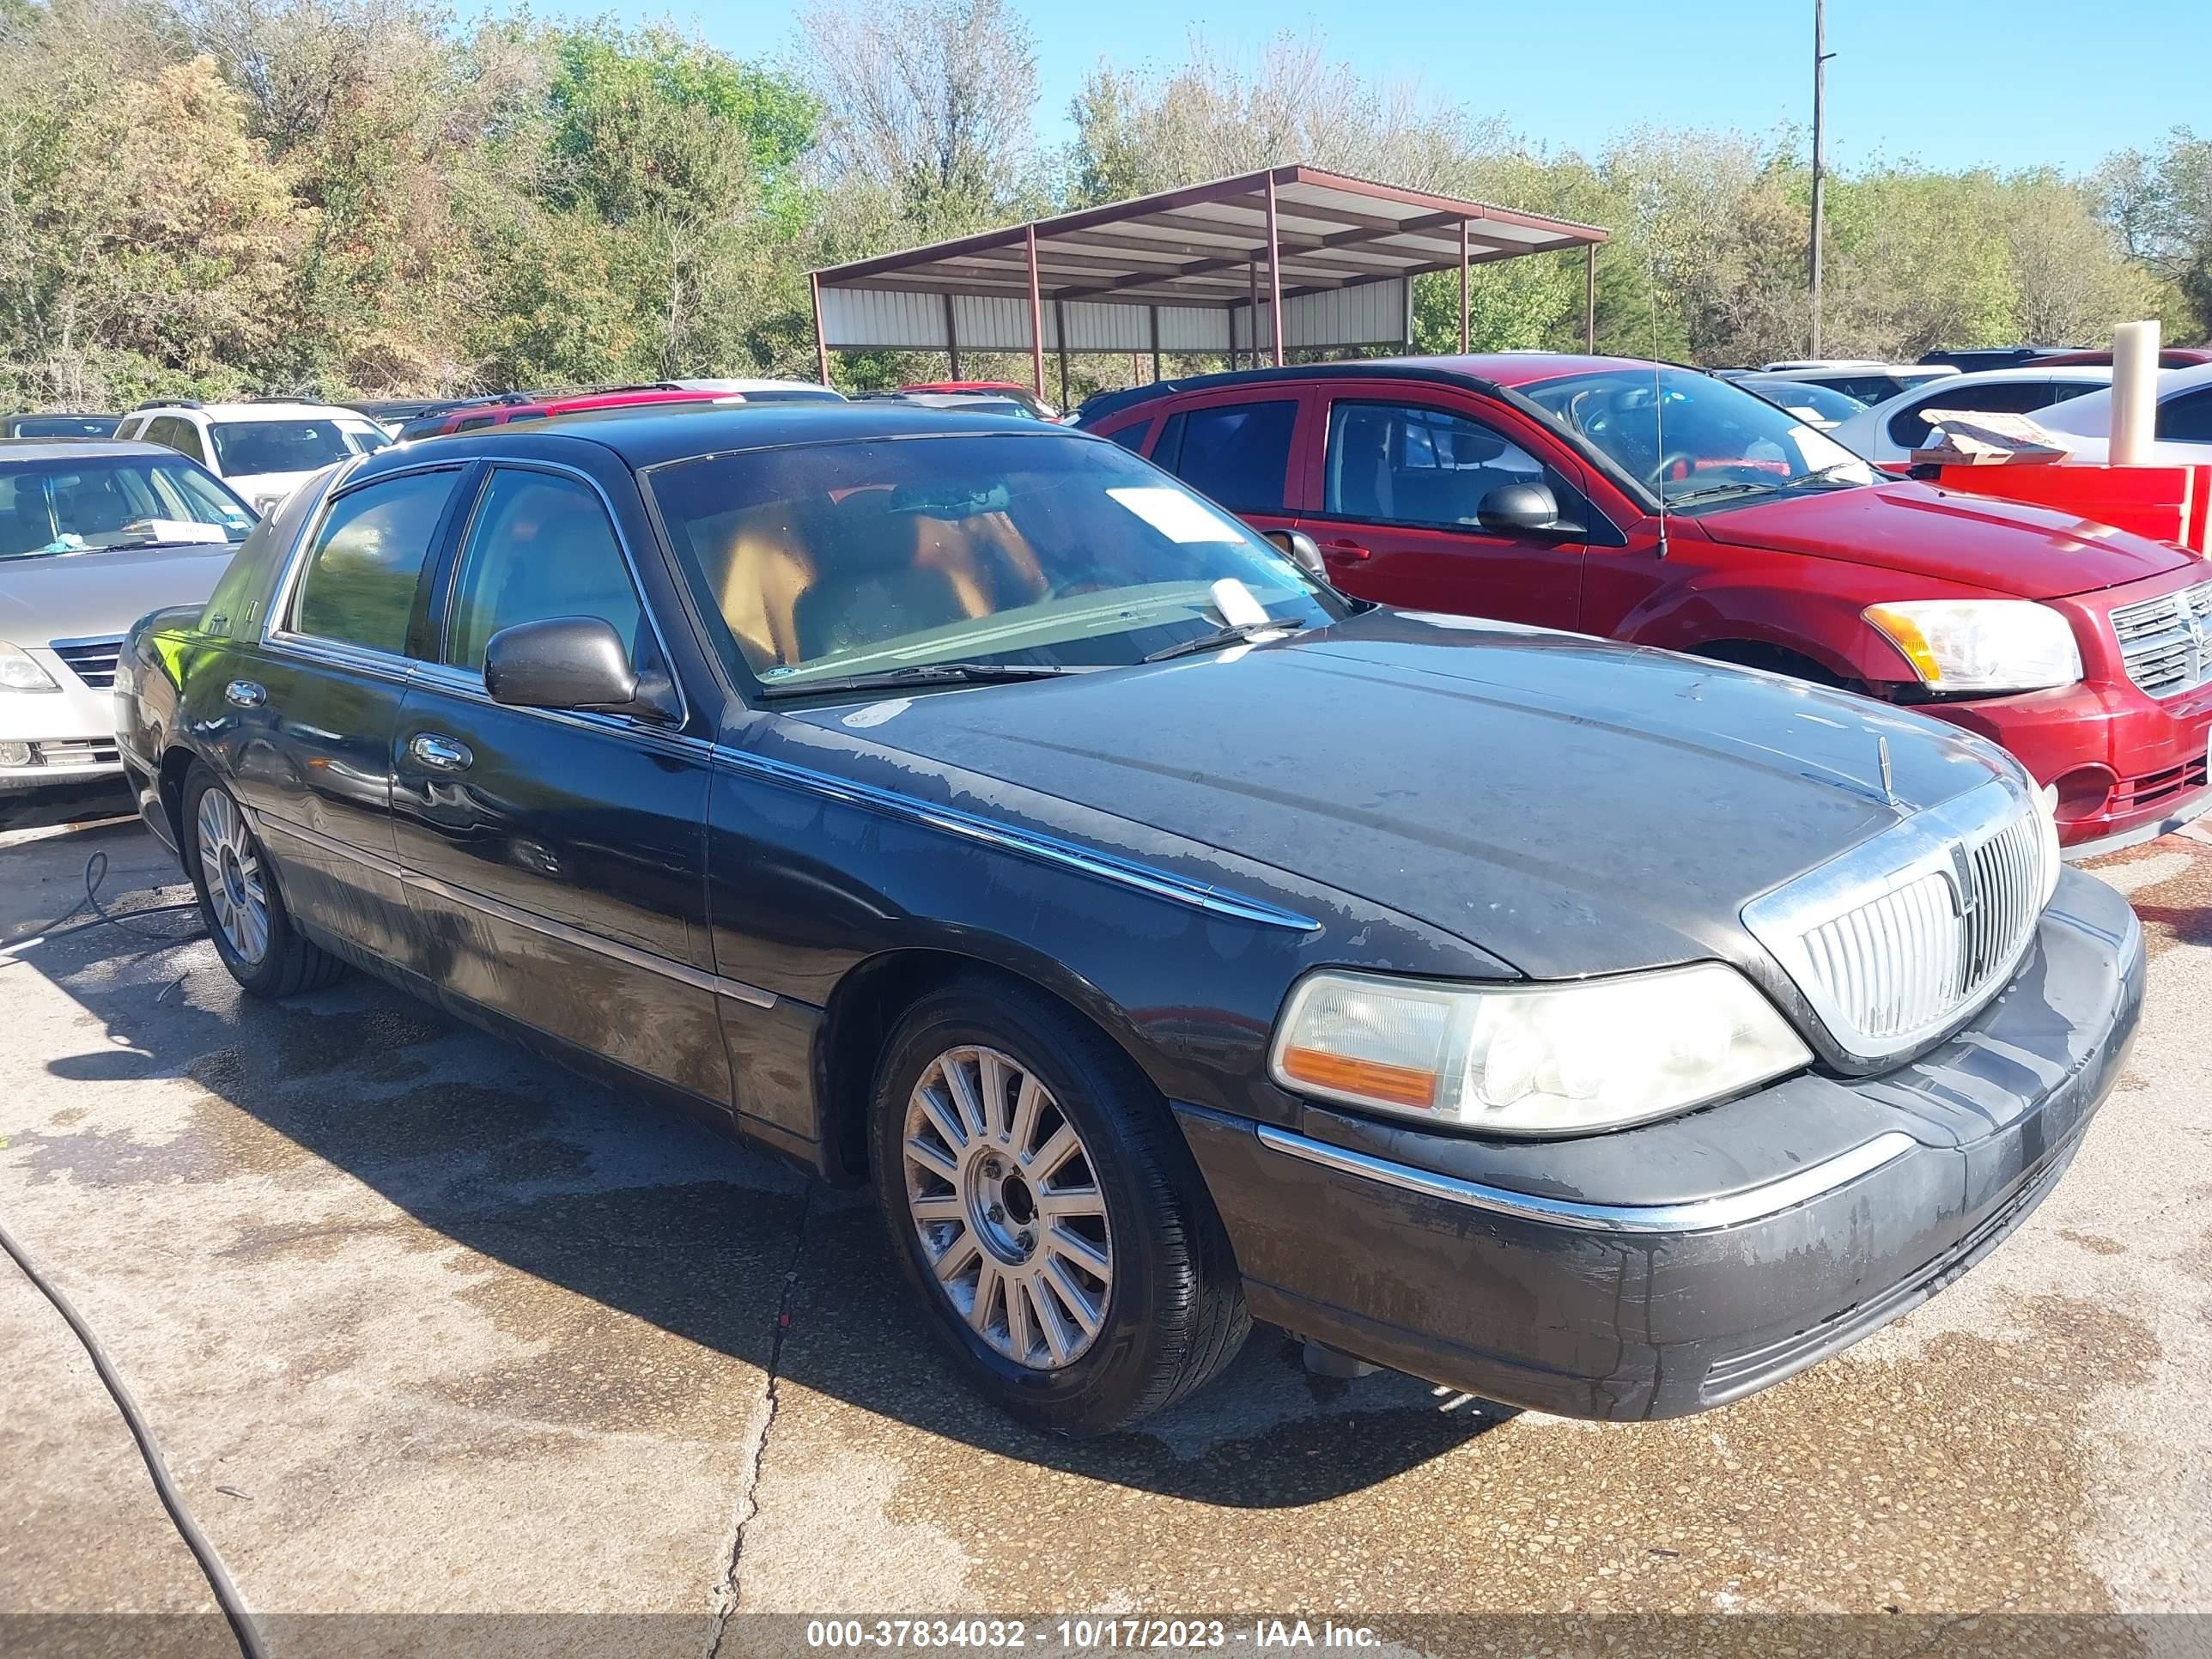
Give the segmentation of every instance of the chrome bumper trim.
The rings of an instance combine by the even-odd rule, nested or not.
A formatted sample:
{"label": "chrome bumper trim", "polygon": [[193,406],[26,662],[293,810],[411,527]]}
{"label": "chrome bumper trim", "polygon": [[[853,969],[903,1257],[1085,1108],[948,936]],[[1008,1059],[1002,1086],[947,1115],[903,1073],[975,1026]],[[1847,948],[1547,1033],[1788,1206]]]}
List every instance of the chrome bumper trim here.
{"label": "chrome bumper trim", "polygon": [[1679,1204],[1615,1206],[1550,1198],[1423,1170],[1328,1144],[1268,1125],[1259,1125],[1256,1136],[1269,1149],[1345,1174],[1467,1207],[1528,1221],[1613,1234],[1677,1234],[1717,1231],[1765,1218],[1839,1188],[1904,1156],[1919,1146],[1911,1135],[1899,1130],[1887,1131],[1849,1152],[1744,1192]]}

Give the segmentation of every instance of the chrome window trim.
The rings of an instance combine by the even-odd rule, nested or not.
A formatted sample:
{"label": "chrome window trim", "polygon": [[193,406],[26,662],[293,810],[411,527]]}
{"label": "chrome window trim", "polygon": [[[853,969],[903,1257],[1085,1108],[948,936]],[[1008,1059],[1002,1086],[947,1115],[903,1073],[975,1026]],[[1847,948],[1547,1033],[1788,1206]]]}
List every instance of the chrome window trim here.
{"label": "chrome window trim", "polygon": [[1743,904],[1739,915],[1746,929],[1771,955],[1816,1015],[1836,1048],[1855,1063],[1874,1064],[1916,1050],[1966,1023],[2009,983],[2034,942],[2037,928],[2031,925],[1982,988],[1930,1024],[1887,1038],[1875,1039],[1855,1029],[1815,972],[1804,941],[1806,933],[1832,920],[1937,873],[1953,879],[1953,852],[1965,839],[1991,832],[2034,808],[2025,782],[2009,768],[1975,788],[1905,817],[1812,870]]}
{"label": "chrome window trim", "polygon": [[792,763],[719,745],[714,750],[716,764],[752,773],[766,781],[869,810],[885,812],[913,823],[1231,919],[1298,932],[1319,932],[1322,923],[1298,913],[1045,834],[1001,823],[956,808],[942,806]]}
{"label": "chrome window trim", "polygon": [[1920,1143],[1902,1130],[1887,1130],[1856,1147],[1767,1183],[1731,1194],[1667,1205],[1613,1205],[1555,1199],[1425,1170],[1334,1146],[1268,1125],[1255,1125],[1258,1139],[1269,1149],[1334,1171],[1478,1211],[1527,1221],[1611,1235],[1679,1235],[1724,1230],[1769,1218],[1847,1186],[1917,1149]]}
{"label": "chrome window trim", "polygon": [[763,1009],[775,1008],[779,1000],[775,994],[597,935],[416,872],[402,870],[402,882],[408,890],[422,892],[548,937],[708,992]]}

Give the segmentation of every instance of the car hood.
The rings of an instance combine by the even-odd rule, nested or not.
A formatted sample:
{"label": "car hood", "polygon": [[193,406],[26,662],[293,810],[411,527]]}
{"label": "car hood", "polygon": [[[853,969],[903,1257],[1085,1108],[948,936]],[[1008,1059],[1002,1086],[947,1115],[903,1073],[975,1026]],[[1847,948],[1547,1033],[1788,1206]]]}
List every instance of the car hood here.
{"label": "car hood", "polygon": [[236,550],[230,544],[115,550],[0,561],[0,639],[29,646],[53,640],[122,636],[140,617],[168,606],[204,603],[210,597]]}
{"label": "car hood", "polygon": [[[1715,957],[1762,963],[1737,920],[1745,901],[1828,859],[1910,811],[1979,786],[2004,763],[1993,749],[1923,718],[1773,677],[1641,647],[1460,617],[1376,611],[1279,643],[1048,681],[974,687],[874,703],[817,708],[781,722],[793,757],[853,766],[869,746],[913,789],[922,757],[937,763],[955,806],[966,800],[1000,817],[1022,800],[1036,826],[1056,829],[1050,802],[1069,801],[1364,900],[1450,933],[1535,977],[1566,977]],[[1363,931],[1329,943],[1338,959],[1363,960]],[[1900,807],[1888,804],[1881,776],[1885,738]],[[1218,862],[1198,859],[1188,872],[1231,884]]]}
{"label": "car hood", "polygon": [[2190,555],[2148,538],[2095,525],[2057,510],[1948,492],[1911,481],[1844,489],[1806,492],[1700,514],[1697,522],[1708,535],[1722,543],[1878,567],[2028,599],[2048,599],[2103,589],[2180,568],[2194,562]]}

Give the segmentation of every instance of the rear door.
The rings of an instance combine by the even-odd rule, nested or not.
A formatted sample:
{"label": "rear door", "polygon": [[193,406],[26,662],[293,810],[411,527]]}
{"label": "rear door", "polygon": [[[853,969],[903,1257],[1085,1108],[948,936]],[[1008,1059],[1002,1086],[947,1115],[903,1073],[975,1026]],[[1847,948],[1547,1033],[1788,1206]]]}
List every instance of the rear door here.
{"label": "rear door", "polygon": [[288,902],[307,921],[390,963],[416,966],[412,930],[398,867],[390,812],[392,732],[428,619],[430,573],[466,469],[459,464],[382,476],[332,493],[276,591],[258,652],[235,659],[220,696],[232,730],[226,742],[234,785],[265,831]]}
{"label": "rear door", "polygon": [[731,1087],[705,921],[704,848],[710,744],[670,726],[623,715],[526,709],[494,703],[482,678],[486,644],[495,632],[520,623],[577,616],[605,619],[629,644],[641,675],[667,675],[669,659],[628,549],[652,544],[626,476],[623,518],[600,485],[582,473],[547,463],[498,461],[485,471],[440,588],[437,663],[417,672],[392,733],[397,849],[435,981],[460,997],[634,1072],[726,1107]]}
{"label": "rear door", "polygon": [[[1612,533],[1587,499],[1582,467],[1567,450],[1515,413],[1474,395],[1417,383],[1380,380],[1329,383],[1322,419],[1317,501],[1298,523],[1317,542],[1334,581],[1346,592],[1389,604],[1568,629],[1577,626],[1583,558],[1590,535]],[[1560,509],[1557,523],[1541,532],[1503,534],[1483,528],[1478,514],[1492,491],[1517,483],[1549,487]]]}

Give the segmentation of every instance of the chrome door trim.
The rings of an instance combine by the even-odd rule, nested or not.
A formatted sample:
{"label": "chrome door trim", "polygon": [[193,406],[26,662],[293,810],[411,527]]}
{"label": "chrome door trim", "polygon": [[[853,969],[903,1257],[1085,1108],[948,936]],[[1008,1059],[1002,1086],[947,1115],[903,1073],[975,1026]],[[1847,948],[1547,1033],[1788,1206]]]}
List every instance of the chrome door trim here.
{"label": "chrome door trim", "polygon": [[775,1008],[780,999],[773,993],[622,944],[410,870],[401,871],[404,886],[496,919],[707,992],[763,1009]]}
{"label": "chrome door trim", "polygon": [[1771,1182],[1727,1195],[1668,1205],[1609,1205],[1549,1198],[1417,1169],[1320,1141],[1268,1125],[1255,1125],[1259,1142],[1270,1149],[1334,1171],[1479,1211],[1526,1221],[1608,1234],[1683,1234],[1721,1230],[1760,1220],[1826,1194],[1875,1171],[1916,1149],[1920,1144],[1900,1129],[1887,1131],[1858,1146]]}
{"label": "chrome door trim", "polygon": [[1233,920],[1302,932],[1319,932],[1322,923],[1302,914],[1036,831],[1005,824],[951,807],[939,805],[780,760],[717,745],[716,764],[752,774],[771,782],[866,809],[888,813],[910,822]]}

